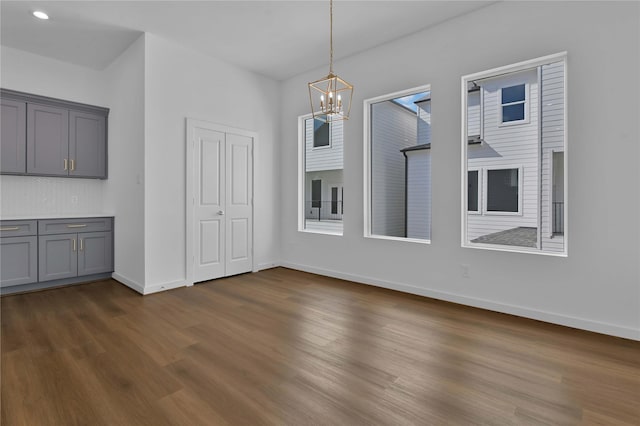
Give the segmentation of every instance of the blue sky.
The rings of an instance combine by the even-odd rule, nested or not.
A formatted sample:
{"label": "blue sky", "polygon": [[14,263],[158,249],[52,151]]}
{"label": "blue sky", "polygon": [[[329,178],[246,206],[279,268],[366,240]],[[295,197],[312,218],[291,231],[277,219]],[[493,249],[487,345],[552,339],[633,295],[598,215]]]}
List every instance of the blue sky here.
{"label": "blue sky", "polygon": [[394,99],[393,100],[397,102],[411,110],[417,113],[417,109],[414,103],[415,101],[424,97],[430,93],[428,92],[422,92]]}

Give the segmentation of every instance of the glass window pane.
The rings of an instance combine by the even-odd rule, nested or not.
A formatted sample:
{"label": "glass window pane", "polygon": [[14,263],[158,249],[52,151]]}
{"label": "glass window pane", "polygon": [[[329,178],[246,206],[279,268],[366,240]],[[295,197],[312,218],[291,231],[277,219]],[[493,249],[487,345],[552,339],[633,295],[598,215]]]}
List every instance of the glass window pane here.
{"label": "glass window pane", "polygon": [[502,104],[506,104],[508,103],[524,101],[525,99],[525,86],[526,85],[523,84],[514,86],[502,88]]}
{"label": "glass window pane", "polygon": [[330,146],[330,123],[315,119],[314,122],[314,129],[313,146],[315,147]]}
{"label": "glass window pane", "polygon": [[487,170],[487,211],[514,212],[518,212],[518,169],[505,169],[501,170]]}
{"label": "glass window pane", "polygon": [[505,122],[524,120],[525,118],[525,106],[523,102],[518,104],[508,105],[502,107],[502,121]]}
{"label": "glass window pane", "polygon": [[468,171],[468,210],[476,212],[478,211],[478,170],[474,171]]}
{"label": "glass window pane", "polygon": [[320,208],[322,199],[321,192],[322,181],[320,180],[313,180],[312,183],[311,198],[312,196],[312,207],[315,208]]}

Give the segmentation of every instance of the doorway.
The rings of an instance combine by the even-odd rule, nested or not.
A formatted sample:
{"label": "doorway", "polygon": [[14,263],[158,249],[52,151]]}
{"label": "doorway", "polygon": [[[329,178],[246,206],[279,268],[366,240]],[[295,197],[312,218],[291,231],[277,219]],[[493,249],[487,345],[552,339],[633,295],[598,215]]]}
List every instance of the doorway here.
{"label": "doorway", "polygon": [[207,122],[187,119],[187,147],[186,233],[187,269],[186,273],[188,285],[195,283],[252,271],[253,267],[253,147],[256,137],[256,133]]}

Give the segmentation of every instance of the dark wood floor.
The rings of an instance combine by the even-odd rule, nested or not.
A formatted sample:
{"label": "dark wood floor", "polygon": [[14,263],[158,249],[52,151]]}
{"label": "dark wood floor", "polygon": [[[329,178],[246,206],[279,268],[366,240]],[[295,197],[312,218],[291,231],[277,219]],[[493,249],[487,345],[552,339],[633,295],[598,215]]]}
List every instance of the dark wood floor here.
{"label": "dark wood floor", "polygon": [[640,343],[542,323],[319,276],[279,268],[142,297],[113,280],[1,298],[1,425],[260,425],[299,425],[420,424],[425,425],[640,424]]}

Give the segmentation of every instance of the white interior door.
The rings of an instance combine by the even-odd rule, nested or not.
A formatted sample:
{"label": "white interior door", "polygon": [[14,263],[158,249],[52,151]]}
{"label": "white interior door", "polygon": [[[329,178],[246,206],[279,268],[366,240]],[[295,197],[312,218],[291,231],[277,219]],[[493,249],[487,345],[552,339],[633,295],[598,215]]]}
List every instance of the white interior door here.
{"label": "white interior door", "polygon": [[200,127],[195,129],[195,148],[194,169],[195,173],[194,198],[194,222],[195,227],[194,256],[194,281],[196,282],[208,280],[225,276],[225,234],[226,228],[224,212],[226,193],[225,179],[226,171],[225,153],[226,149],[225,137],[224,133]]}
{"label": "white interior door", "polygon": [[252,138],[245,136],[226,133],[226,168],[227,172],[226,193],[226,275],[232,275],[252,270],[252,249],[251,245],[253,216],[252,207]]}
{"label": "white interior door", "polygon": [[187,259],[192,258],[193,264],[187,267],[187,276],[189,281],[198,282],[251,271],[253,267],[253,145],[254,138],[250,133],[207,123],[187,120],[188,158],[192,158],[192,166],[188,172],[187,181],[187,193],[191,195],[192,205],[187,206],[188,227],[187,248]]}

